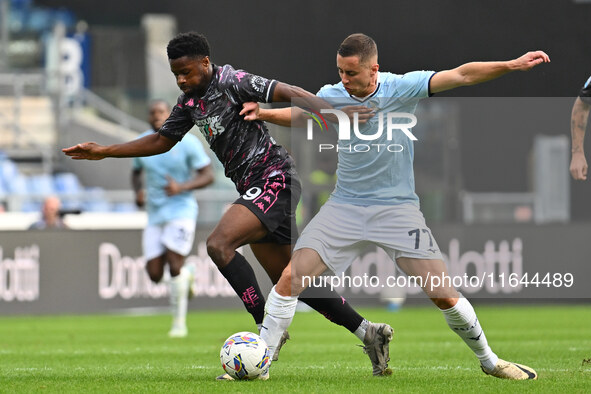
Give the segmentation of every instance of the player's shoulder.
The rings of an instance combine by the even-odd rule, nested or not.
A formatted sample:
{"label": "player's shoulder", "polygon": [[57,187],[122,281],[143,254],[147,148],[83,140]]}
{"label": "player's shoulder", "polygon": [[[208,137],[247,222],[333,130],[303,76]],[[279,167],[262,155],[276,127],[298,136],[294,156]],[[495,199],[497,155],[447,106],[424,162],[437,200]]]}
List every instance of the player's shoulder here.
{"label": "player's shoulder", "polygon": [[214,65],[214,69],[215,69],[217,73],[221,75],[225,73],[229,73],[236,72],[236,68],[233,65],[229,64],[226,64],[222,65],[218,65],[220,66]]}
{"label": "player's shoulder", "polygon": [[398,84],[405,83],[418,77],[421,72],[413,71],[402,74],[395,73],[389,72],[384,72],[380,71],[378,74],[378,82],[383,86],[390,86],[394,87]]}
{"label": "player's shoulder", "polygon": [[400,79],[403,77],[402,75],[389,72],[380,72],[382,71],[378,72],[378,82],[382,85],[389,85],[394,84]]}
{"label": "player's shoulder", "polygon": [[434,71],[416,70],[415,71],[411,71],[400,74],[388,73],[390,72],[381,73],[383,76],[385,81],[396,82],[408,82],[412,83],[422,81],[431,77],[435,73]]}
{"label": "player's shoulder", "polygon": [[398,74],[387,72],[380,72],[380,77],[379,81],[383,89],[389,93],[386,94],[399,94],[403,95],[410,91],[427,85],[429,80],[435,72],[431,71],[417,70],[419,71],[410,71],[403,74]]}
{"label": "player's shoulder", "polygon": [[339,82],[335,84],[327,84],[320,88],[320,89],[317,93],[318,96],[323,97],[337,97],[344,94],[348,95],[342,84],[342,82]]}
{"label": "player's shoulder", "polygon": [[378,72],[378,81],[380,88],[380,94],[383,94],[387,96],[392,95],[396,91],[400,84],[404,83],[404,74],[398,74],[390,72]]}
{"label": "player's shoulder", "polygon": [[184,109],[189,105],[192,105],[191,100],[184,92],[178,96],[176,106],[175,104],[175,108]]}
{"label": "player's shoulder", "polygon": [[239,82],[247,73],[245,70],[239,69],[234,68],[231,64],[226,64],[221,66],[214,66],[214,71],[215,77],[218,83],[223,85],[226,84],[230,84]]}

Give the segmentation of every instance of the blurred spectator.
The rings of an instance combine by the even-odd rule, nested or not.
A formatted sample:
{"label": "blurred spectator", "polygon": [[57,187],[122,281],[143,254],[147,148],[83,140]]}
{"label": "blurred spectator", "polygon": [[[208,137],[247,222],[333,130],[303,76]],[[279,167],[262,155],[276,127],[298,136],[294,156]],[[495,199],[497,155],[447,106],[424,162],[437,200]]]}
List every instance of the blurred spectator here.
{"label": "blurred spectator", "polygon": [[64,223],[60,214],[61,203],[60,199],[56,196],[50,196],[45,198],[41,210],[42,218],[30,226],[29,229],[41,230],[51,228],[68,228],[68,226]]}

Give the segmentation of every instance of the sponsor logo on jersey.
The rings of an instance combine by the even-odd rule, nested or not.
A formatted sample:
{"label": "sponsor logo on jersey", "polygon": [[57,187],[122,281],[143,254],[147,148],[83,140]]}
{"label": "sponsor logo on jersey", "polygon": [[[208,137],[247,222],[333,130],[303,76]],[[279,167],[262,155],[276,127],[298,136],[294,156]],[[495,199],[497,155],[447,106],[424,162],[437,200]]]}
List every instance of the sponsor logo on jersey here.
{"label": "sponsor logo on jersey", "polygon": [[197,120],[196,119],[195,124],[201,132],[207,139],[211,139],[225,131],[225,127],[221,126],[220,117],[217,115]]}

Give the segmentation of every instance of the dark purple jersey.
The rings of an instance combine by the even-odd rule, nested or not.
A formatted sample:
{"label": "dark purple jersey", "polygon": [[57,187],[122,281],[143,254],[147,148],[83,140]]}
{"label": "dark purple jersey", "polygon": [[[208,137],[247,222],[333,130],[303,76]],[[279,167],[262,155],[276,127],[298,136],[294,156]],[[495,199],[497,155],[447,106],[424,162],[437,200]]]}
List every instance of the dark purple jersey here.
{"label": "dark purple jersey", "polygon": [[282,146],[278,145],[269,134],[265,124],[261,121],[246,121],[239,113],[242,109],[242,104],[249,101],[270,103],[277,82],[236,69],[229,65],[219,67],[213,64],[213,77],[203,97],[194,97],[181,94],[169,117],[159,131],[162,136],[179,141],[195,125],[197,126],[224,167],[226,176],[234,182],[239,193],[244,194],[254,180],[287,173],[292,176],[297,176],[293,167],[293,160]]}
{"label": "dark purple jersey", "polygon": [[582,99],[581,100],[588,104],[591,104],[591,76],[586,82],[581,90],[578,96]]}

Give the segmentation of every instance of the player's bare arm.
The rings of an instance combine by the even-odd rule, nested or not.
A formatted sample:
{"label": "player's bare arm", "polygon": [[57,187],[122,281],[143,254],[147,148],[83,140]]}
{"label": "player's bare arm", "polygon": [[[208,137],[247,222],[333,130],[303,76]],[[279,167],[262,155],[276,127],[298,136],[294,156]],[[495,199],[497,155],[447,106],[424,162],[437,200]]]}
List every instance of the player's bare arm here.
{"label": "player's bare arm", "polygon": [[319,103],[324,101],[317,97],[312,93],[305,90],[297,86],[286,84],[287,83],[278,82],[273,92],[272,102],[290,102],[294,98],[301,98],[306,100],[310,100],[311,103]]}
{"label": "player's bare arm", "polygon": [[187,191],[195,190],[210,185],[214,180],[214,174],[211,165],[205,167],[195,171],[195,176],[186,182],[180,183],[171,177],[170,176],[166,176],[168,183],[165,187],[166,195],[171,196]]}
{"label": "player's bare arm", "polygon": [[591,106],[577,97],[577,98],[573,106],[571,117],[571,131],[572,145],[571,149],[572,155],[570,166],[570,173],[575,180],[587,180],[587,175],[588,165],[585,157],[584,148],[584,142],[585,132],[591,107]]}
{"label": "player's bare arm", "polygon": [[176,143],[176,141],[163,136],[158,133],[154,133],[141,138],[124,143],[105,146],[92,142],[86,142],[67,148],[61,149],[65,154],[75,160],[100,160],[109,157],[114,157],[118,158],[125,157],[137,157],[150,156],[163,153],[171,149]]}
{"label": "player's bare arm", "polygon": [[[244,115],[244,119],[248,121],[260,120],[282,126],[289,127],[293,125],[295,127],[304,127],[308,118],[305,111],[297,107],[292,107],[273,109],[260,108],[259,103],[249,102],[243,104],[243,108],[239,115]],[[371,108],[360,106],[347,106],[340,109],[353,121],[356,112],[360,124],[365,123],[376,114]],[[329,114],[327,114],[327,120],[331,120]]]}
{"label": "player's bare arm", "polygon": [[[290,107],[275,109],[260,108],[259,104],[254,102],[248,102],[243,104],[243,108],[239,114],[244,116],[244,120],[251,121],[260,120],[287,127],[294,126],[305,126],[305,117],[302,110],[296,107]],[[278,82],[273,93],[273,102],[290,102],[294,97],[304,98],[311,107],[316,107],[321,108],[325,101],[318,98],[313,94],[301,88],[283,83]]]}
{"label": "player's bare arm", "polygon": [[430,82],[430,93],[437,93],[463,86],[474,85],[494,79],[513,71],[527,71],[540,64],[550,62],[549,56],[542,51],[532,51],[525,54],[518,58],[507,61],[477,62],[472,62],[464,64],[452,70],[446,70],[436,73],[432,78]]}
{"label": "player's bare arm", "polygon": [[[279,82],[274,91],[273,98],[273,102],[291,102],[294,98],[298,98],[298,106],[303,108],[304,111],[296,111],[291,114],[291,122],[287,123],[287,113],[280,113],[275,115],[271,114],[267,114],[265,115],[272,118],[276,116],[276,120],[283,123],[288,126],[291,125],[297,127],[304,127],[308,118],[305,112],[308,109],[319,113],[323,109],[329,109],[333,108],[330,104],[321,98],[299,87]],[[331,114],[326,114],[326,119],[335,122],[338,120]],[[272,123],[276,123],[272,120],[268,120]]]}
{"label": "player's bare arm", "polygon": [[[259,104],[254,102],[248,102],[243,104],[243,108],[240,113],[240,115],[244,115],[244,120],[251,121],[259,120],[276,124],[281,126],[290,127],[292,124],[292,118],[294,110],[300,112],[302,111],[295,107],[290,107],[274,109],[260,108]],[[294,118],[297,119],[299,113],[296,113]]]}

